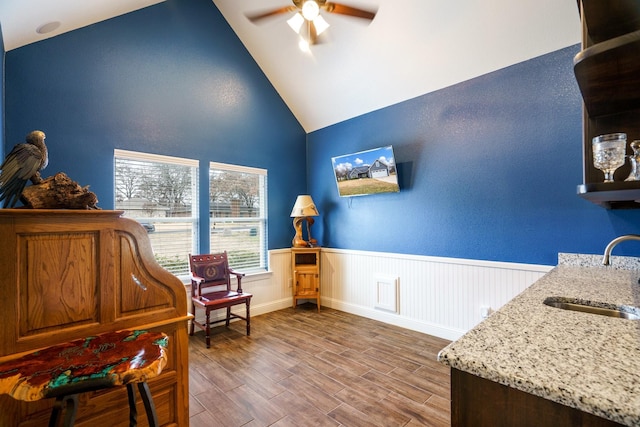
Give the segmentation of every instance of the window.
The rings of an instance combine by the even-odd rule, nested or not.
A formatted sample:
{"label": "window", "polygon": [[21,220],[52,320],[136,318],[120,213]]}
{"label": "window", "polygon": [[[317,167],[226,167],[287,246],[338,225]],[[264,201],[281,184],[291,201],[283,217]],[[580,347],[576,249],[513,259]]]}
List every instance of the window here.
{"label": "window", "polygon": [[211,162],[209,170],[210,231],[210,244],[211,252],[227,251],[231,267],[244,272],[267,270],[267,170]]}
{"label": "window", "polygon": [[186,159],[120,150],[115,150],[115,208],[124,211],[124,216],[137,220],[144,226],[148,233],[155,257],[160,265],[177,276],[185,276],[189,274],[188,253],[198,253],[198,161]]}

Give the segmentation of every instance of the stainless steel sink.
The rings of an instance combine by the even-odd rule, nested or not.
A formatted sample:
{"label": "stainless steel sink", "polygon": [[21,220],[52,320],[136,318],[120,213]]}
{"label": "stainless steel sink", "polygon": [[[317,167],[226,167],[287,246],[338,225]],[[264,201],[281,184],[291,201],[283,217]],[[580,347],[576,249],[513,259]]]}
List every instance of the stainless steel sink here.
{"label": "stainless steel sink", "polygon": [[634,320],[640,320],[640,308],[631,306],[619,306],[611,304],[588,301],[559,297],[548,297],[543,301],[545,305],[565,310],[582,312],[612,317]]}

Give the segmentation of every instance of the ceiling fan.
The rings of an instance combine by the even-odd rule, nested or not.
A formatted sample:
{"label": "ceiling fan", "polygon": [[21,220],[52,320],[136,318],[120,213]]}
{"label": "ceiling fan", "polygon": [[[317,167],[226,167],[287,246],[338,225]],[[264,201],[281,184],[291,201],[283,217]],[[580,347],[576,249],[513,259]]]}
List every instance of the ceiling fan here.
{"label": "ceiling fan", "polygon": [[286,13],[296,12],[287,22],[292,29],[297,33],[302,35],[303,26],[306,24],[306,34],[309,44],[315,44],[319,35],[327,29],[329,25],[320,14],[321,10],[332,13],[365,19],[370,21],[374,19],[376,12],[361,9],[337,3],[330,2],[326,0],[292,0],[293,6],[286,6],[272,10],[246,16],[250,21],[255,23],[265,18]]}

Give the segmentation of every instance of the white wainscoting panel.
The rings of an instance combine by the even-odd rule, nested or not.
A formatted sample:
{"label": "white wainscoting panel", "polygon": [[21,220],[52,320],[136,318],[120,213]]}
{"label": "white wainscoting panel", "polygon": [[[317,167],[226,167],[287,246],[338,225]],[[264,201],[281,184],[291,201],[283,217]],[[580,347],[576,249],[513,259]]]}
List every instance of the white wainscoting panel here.
{"label": "white wainscoting panel", "polygon": [[[554,267],[546,266],[420,256],[322,248],[321,257],[321,290],[322,304],[330,307],[452,340],[457,339],[481,321],[481,308],[487,307],[494,312]],[[377,300],[376,281],[378,277],[398,277],[398,314],[376,310]]]}
{"label": "white wainscoting panel", "polygon": [[[482,321],[481,310],[487,308],[494,312],[553,268],[548,266],[471,260],[321,248],[321,304],[325,306],[451,340],[455,340]],[[291,251],[287,248],[269,251],[270,272],[247,276],[243,280],[243,288],[254,295],[251,304],[251,316],[258,315],[292,306],[291,271]],[[237,306],[233,311],[245,309]]]}

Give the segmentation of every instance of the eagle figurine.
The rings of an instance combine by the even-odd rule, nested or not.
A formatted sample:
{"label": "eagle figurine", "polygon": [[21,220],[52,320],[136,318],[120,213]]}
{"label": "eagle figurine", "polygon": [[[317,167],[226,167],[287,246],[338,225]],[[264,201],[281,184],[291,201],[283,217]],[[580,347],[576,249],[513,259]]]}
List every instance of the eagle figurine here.
{"label": "eagle figurine", "polygon": [[4,207],[14,208],[20,198],[26,185],[29,180],[34,184],[38,184],[43,181],[40,175],[40,171],[48,166],[48,152],[45,143],[45,133],[35,129],[26,136],[26,142],[17,144],[5,158],[0,168],[0,201],[4,201]]}

